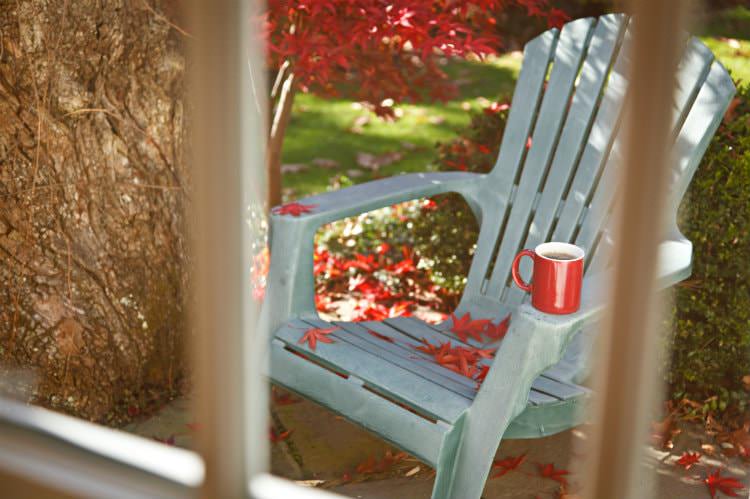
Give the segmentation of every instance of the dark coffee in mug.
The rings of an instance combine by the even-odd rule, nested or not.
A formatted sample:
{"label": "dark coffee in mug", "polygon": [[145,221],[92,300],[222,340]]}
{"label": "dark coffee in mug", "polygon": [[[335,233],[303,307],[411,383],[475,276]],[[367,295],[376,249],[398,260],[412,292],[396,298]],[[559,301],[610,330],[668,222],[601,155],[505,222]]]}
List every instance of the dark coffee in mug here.
{"label": "dark coffee in mug", "polygon": [[569,260],[573,260],[577,258],[575,255],[568,254],[562,253],[543,253],[542,256],[543,256],[550,259],[557,260],[561,260],[565,261]]}

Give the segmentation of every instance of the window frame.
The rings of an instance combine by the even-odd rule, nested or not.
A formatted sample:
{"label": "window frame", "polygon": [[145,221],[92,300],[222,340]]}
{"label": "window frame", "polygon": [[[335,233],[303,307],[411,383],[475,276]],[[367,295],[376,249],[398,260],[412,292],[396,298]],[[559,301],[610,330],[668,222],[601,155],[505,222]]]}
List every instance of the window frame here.
{"label": "window frame", "polygon": [[[340,497],[324,491],[306,488],[267,474],[268,446],[265,436],[267,389],[261,373],[262,353],[252,347],[256,310],[249,306],[249,237],[242,217],[251,202],[263,204],[264,179],[265,95],[263,79],[252,76],[265,74],[257,27],[251,22],[263,2],[220,0],[210,2],[191,0],[194,33],[203,45],[193,46],[196,57],[192,75],[204,101],[198,100],[198,123],[196,141],[199,177],[208,180],[207,184],[196,183],[198,233],[215,237],[211,244],[197,249],[205,289],[199,290],[198,344],[210,347],[194,351],[202,397],[198,396],[198,411],[210,424],[200,432],[198,454],[11,400],[0,400],[0,476],[11,491],[35,491],[34,497],[66,495],[121,498],[152,497],[233,497],[318,499]],[[656,243],[646,251],[633,251],[637,256],[618,272],[619,279],[655,258]],[[635,455],[638,439],[621,439],[610,450]],[[626,175],[641,175],[644,183],[658,178],[661,172],[631,168]],[[659,206],[657,202],[649,219],[629,221],[640,225],[659,224]],[[629,0],[634,12],[644,14],[650,11],[648,0]],[[609,478],[604,468],[593,466],[592,484]],[[688,9],[678,0],[669,1],[673,16]],[[652,132],[645,127],[633,127],[632,144],[638,144],[637,135]],[[649,331],[647,314],[632,322],[643,324],[643,336]],[[615,376],[602,361],[599,376]],[[654,43],[668,45],[668,37],[652,36]],[[636,92],[649,92],[646,84],[635,82]],[[598,424],[613,431],[612,423],[600,418]],[[222,248],[230,248],[226,261],[222,261]],[[220,82],[226,82],[226,92],[209,92],[221,88]],[[648,22],[653,35],[659,23]],[[642,409],[645,393],[634,406]],[[620,305],[616,300],[611,315],[615,316]],[[236,277],[226,275],[233,266]],[[640,335],[635,344],[646,345]],[[627,480],[617,486],[626,491]],[[681,23],[667,23],[671,30]],[[629,241],[634,248],[642,241]]]}

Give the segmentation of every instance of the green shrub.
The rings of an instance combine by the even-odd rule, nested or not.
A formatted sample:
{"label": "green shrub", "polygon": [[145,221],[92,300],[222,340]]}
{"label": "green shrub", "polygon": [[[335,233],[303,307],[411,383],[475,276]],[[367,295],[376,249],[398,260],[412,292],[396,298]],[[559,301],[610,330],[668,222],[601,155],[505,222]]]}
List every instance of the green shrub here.
{"label": "green shrub", "polygon": [[738,91],[733,110],[717,132],[694,178],[681,208],[681,230],[694,244],[693,276],[677,288],[675,299],[675,336],[672,348],[672,362],[668,377],[674,399],[686,398],[703,403],[705,410],[741,412],[747,408],[748,394],[743,388],[742,377],[750,372],[750,86],[744,85]]}
{"label": "green shrub", "polygon": [[[479,229],[477,221],[466,202],[457,194],[448,194],[432,198],[435,203],[434,209],[424,211],[423,216],[413,222],[414,248],[431,268],[433,278],[437,284],[459,295],[463,290],[475,249]],[[438,145],[438,170],[459,170],[485,174],[491,170],[498,152],[508,113],[508,104],[494,103],[480,113],[475,113],[472,117],[470,125],[466,133],[450,142]]]}

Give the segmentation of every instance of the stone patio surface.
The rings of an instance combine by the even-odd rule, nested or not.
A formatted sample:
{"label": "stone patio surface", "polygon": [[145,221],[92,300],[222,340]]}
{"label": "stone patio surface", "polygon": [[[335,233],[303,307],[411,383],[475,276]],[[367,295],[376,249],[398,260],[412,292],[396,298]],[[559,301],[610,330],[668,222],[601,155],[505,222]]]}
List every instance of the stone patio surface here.
{"label": "stone patio surface", "polygon": [[[398,450],[368,432],[315,404],[294,396],[284,395],[271,411],[271,422],[277,435],[290,430],[288,437],[272,444],[271,467],[273,473],[310,486],[322,487],[345,496],[367,499],[426,499],[430,497],[434,475],[430,467],[409,456],[398,460],[383,471],[357,473],[357,466],[381,462],[388,451],[395,455]],[[655,487],[650,489],[644,485],[642,499],[710,499],[707,487],[700,480],[716,467],[722,466],[722,475],[732,476],[750,486],[750,467],[737,459],[706,455],[711,446],[704,448],[701,462],[687,471],[673,463],[685,451],[701,451],[701,445],[711,441],[711,437],[697,430],[685,429],[674,438],[674,447],[669,452],[648,448],[643,462],[655,480]],[[586,430],[579,428],[541,439],[503,441],[497,453],[498,458],[527,454],[526,460],[519,470],[510,472],[499,478],[489,480],[484,491],[484,499],[519,498],[559,498],[559,483],[539,476],[536,465],[551,463],[558,469],[569,469],[575,456],[576,441],[586,437]],[[182,399],[174,402],[152,417],[128,426],[125,430],[150,438],[156,438],[190,449],[194,432],[202,430],[190,415],[188,400]],[[575,491],[580,478],[572,474],[569,478],[571,492]],[[747,497],[748,489],[744,489],[739,497]]]}

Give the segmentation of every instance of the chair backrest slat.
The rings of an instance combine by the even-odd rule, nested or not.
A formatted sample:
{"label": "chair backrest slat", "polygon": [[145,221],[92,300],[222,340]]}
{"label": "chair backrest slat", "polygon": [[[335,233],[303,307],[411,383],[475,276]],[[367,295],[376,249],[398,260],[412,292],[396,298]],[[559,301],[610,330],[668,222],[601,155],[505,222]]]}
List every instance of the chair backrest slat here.
{"label": "chair backrest slat", "polygon": [[674,166],[672,170],[672,206],[670,212],[674,218],[680,203],[697,168],[736,91],[735,87],[723,66],[715,60],[711,65],[709,73],[696,98],[682,126],[674,147]]}
{"label": "chair backrest slat", "polygon": [[556,28],[539,35],[524,46],[524,61],[515,88],[510,111],[499,154],[491,175],[495,189],[493,189],[493,212],[488,214],[481,222],[480,234],[464,294],[465,299],[481,293],[487,271],[496,250],[498,241],[502,240],[504,227],[514,185],[513,180],[526,152],[526,143],[533,127],[541,100],[543,84],[554,54],[559,32]]}

